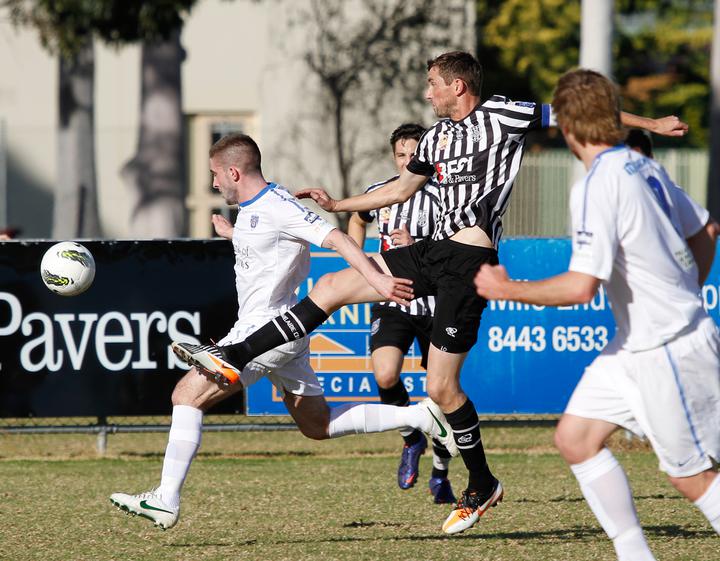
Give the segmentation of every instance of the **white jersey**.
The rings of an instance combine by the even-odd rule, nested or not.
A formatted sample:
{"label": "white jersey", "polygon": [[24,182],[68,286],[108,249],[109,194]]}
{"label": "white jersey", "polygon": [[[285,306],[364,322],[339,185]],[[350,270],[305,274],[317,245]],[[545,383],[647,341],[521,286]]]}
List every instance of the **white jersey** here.
{"label": "white jersey", "polygon": [[592,275],[602,281],[608,293],[617,328],[616,343],[631,352],[655,348],[675,338],[685,329],[706,315],[701,301],[697,266],[685,240],[703,228],[709,217],[708,211],[699,206],[671,181],[663,167],[623,145],[618,145],[599,154],[585,178],[574,185],[571,194],[572,235],[573,249],[569,270]]}
{"label": "white jersey", "polygon": [[252,199],[238,205],[238,213],[233,232],[233,243],[236,261],[235,265],[236,285],[238,300],[238,317],[244,322],[275,317],[297,302],[296,290],[309,273],[310,261],[310,243],[321,246],[325,238],[335,227],[304,206],[282,186],[271,183]]}

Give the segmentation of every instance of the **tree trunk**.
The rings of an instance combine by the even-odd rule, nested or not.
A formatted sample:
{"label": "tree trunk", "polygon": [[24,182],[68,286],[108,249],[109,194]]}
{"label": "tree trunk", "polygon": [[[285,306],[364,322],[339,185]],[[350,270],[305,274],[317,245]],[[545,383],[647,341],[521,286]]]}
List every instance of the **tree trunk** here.
{"label": "tree trunk", "polygon": [[59,72],[58,182],[56,186],[52,234],[55,239],[100,237],[101,233],[98,209],[94,141],[94,48],[90,39],[73,58],[60,57]]}
{"label": "tree trunk", "polygon": [[[341,198],[344,199],[351,196],[349,180],[350,170],[351,165],[347,160],[345,152],[344,119],[344,92],[340,90],[334,89],[333,94],[334,112],[333,121],[337,163],[340,180],[341,194]],[[335,214],[338,222],[338,226],[343,232],[347,232],[350,213],[343,212]]]}
{"label": "tree trunk", "polygon": [[143,43],[141,67],[141,114],[138,146],[136,155],[122,168],[122,176],[133,197],[133,205],[130,228],[132,235],[139,238],[166,238],[186,235],[186,214],[184,202],[186,175],[184,129],[182,111],[181,78],[181,65],[184,58],[184,51],[180,43],[180,27],[171,34],[168,40],[152,43]]}

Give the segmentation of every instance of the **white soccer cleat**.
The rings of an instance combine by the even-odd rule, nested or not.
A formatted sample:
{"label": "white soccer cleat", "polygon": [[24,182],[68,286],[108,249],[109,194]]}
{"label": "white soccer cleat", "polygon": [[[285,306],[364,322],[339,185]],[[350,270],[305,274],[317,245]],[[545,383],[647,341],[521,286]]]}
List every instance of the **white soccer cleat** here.
{"label": "white soccer cleat", "polygon": [[154,522],[154,525],[164,530],[171,528],[177,523],[179,516],[179,507],[170,507],[163,502],[157,489],[153,489],[146,492],[134,495],[122,493],[115,493],[110,496],[110,500],[115,506],[129,514],[142,516]]}
{"label": "white soccer cleat", "polygon": [[462,494],[461,498],[442,526],[442,530],[448,534],[453,534],[462,532],[473,526],[491,507],[495,507],[498,503],[502,501],[504,494],[504,490],[499,480],[496,480],[496,485],[488,497],[479,497],[476,492],[465,490]]}
{"label": "white soccer cleat", "polygon": [[429,398],[426,398],[417,405],[426,409],[432,418],[432,422],[431,429],[426,433],[431,437],[436,439],[445,446],[449,453],[454,457],[459,455],[459,450],[455,441],[452,430],[444,414],[438,405]]}
{"label": "white soccer cleat", "polygon": [[191,366],[195,366],[211,377],[217,383],[221,385],[231,385],[237,383],[240,379],[240,372],[242,371],[226,361],[221,348],[214,344],[208,345],[196,345],[188,343],[173,342],[171,345],[172,350],[182,361]]}

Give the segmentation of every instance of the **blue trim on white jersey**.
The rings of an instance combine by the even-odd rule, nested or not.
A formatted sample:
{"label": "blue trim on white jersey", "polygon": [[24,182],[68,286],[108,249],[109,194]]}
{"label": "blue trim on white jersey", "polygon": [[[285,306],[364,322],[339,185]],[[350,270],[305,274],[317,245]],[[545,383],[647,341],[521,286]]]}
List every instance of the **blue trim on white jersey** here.
{"label": "blue trim on white jersey", "polygon": [[702,457],[706,456],[696,432],[694,424],[693,424],[687,404],[684,390],[681,383],[675,362],[666,344],[663,347],[672,370],[684,411],[696,448]]}
{"label": "blue trim on white jersey", "polygon": [[250,205],[260,198],[270,190],[276,187],[276,183],[269,183],[266,187],[261,190],[258,194],[251,199],[242,203],[237,204],[240,207],[245,207]]}

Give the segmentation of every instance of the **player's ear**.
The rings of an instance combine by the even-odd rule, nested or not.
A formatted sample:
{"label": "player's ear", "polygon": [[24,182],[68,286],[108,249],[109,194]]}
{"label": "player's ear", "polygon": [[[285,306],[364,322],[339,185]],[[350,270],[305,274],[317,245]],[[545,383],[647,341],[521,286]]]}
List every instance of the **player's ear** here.
{"label": "player's ear", "polygon": [[454,81],[454,89],[455,95],[459,97],[461,95],[462,95],[468,91],[468,89],[467,85],[462,79],[458,78],[457,77]]}

